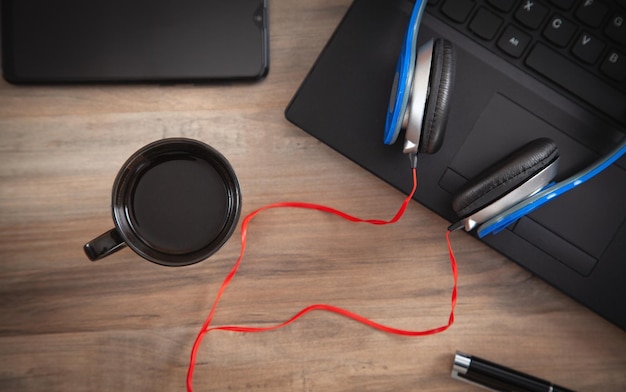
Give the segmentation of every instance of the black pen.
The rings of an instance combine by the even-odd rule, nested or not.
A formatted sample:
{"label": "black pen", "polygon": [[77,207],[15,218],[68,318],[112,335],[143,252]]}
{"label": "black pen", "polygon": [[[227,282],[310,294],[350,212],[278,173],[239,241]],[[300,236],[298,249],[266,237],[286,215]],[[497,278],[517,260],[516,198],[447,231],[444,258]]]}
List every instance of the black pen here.
{"label": "black pen", "polygon": [[459,352],[455,355],[452,371],[452,377],[478,386],[493,391],[530,392],[573,392],[572,390],[556,385],[550,382],[494,363],[477,357]]}

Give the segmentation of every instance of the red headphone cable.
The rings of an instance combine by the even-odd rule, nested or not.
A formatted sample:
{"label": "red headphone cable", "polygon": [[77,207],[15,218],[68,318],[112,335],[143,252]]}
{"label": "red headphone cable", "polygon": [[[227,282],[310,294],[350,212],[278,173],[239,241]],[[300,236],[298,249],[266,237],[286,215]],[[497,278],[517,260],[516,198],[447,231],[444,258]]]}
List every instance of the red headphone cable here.
{"label": "red headphone cable", "polygon": [[458,273],[456,261],[449,238],[450,230],[446,231],[446,238],[453,277],[453,286],[451,296],[451,308],[447,324],[432,329],[417,331],[399,329],[380,324],[348,310],[328,304],[315,304],[306,307],[284,322],[268,327],[254,327],[230,325],[224,326],[210,326],[218,304],[225,290],[236,274],[242,261],[246,249],[248,227],[252,219],[260,213],[266,210],[278,208],[296,208],[316,210],[335,215],[352,222],[379,225],[393,224],[402,217],[417,188],[417,176],[416,165],[412,164],[413,188],[402,204],[395,216],[391,220],[362,219],[329,207],[311,203],[291,202],[284,202],[267,205],[252,212],[243,219],[241,230],[241,249],[240,254],[233,267],[222,283],[214,301],[211,309],[195,340],[191,353],[187,376],[187,391],[192,392],[192,382],[198,350],[204,337],[208,332],[216,330],[236,332],[261,332],[279,329],[292,323],[304,315],[312,311],[321,310],[338,314],[387,333],[408,336],[424,336],[440,333],[448,329],[454,323],[454,312],[457,300],[457,289]]}

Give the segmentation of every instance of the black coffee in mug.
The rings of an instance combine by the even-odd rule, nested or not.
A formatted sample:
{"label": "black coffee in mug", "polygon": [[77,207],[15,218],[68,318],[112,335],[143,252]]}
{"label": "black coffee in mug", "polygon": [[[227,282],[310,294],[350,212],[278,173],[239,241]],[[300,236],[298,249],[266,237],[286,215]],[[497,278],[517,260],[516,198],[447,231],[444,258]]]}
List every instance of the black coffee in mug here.
{"label": "black coffee in mug", "polygon": [[112,197],[112,206],[115,228],[86,244],[84,248],[87,255],[91,260],[98,260],[127,245],[139,255],[155,263],[172,266],[188,265],[205,259],[219,249],[231,235],[239,219],[241,200],[239,184],[231,165],[218,151],[199,141],[181,138],[171,138],[151,143],[138,151],[123,165],[114,183]]}

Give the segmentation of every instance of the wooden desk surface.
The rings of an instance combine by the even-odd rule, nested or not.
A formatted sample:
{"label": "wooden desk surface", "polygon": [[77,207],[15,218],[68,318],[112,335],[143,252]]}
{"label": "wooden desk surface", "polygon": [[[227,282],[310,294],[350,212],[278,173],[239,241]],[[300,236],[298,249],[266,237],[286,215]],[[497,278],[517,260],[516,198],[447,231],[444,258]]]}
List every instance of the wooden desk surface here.
{"label": "wooden desk surface", "polygon": [[[82,244],[112,227],[109,205],[111,185],[119,167],[137,148],[163,137],[184,136],[208,142],[228,157],[238,174],[243,192],[244,214],[274,201],[297,200],[326,204],[366,218],[391,218],[404,196],[285,120],[283,111],[351,1],[347,0],[271,1],[271,70],[267,79],[257,84],[201,86],[125,86],[17,87],[0,82],[0,391],[183,391],[191,346],[224,277],[235,261],[240,248],[239,231],[213,258],[186,268],[168,268],[151,264],[127,249],[94,264],[83,255]],[[332,314],[315,312],[284,329],[263,334],[210,333],[200,349],[194,381],[195,391],[255,390],[273,391],[467,391],[472,387],[449,378],[453,353],[459,349],[582,391],[626,391],[626,333],[467,235],[457,232],[451,238],[459,263],[459,299],[454,326],[443,334],[420,338],[394,337]],[[225,294],[216,314],[215,324],[270,325],[284,320],[308,304],[329,302],[398,328],[429,329],[446,323],[452,282],[444,235],[447,222],[413,202],[403,219],[393,226],[379,227],[351,224],[317,212],[276,210],[262,214],[252,222],[248,249],[241,270]]]}

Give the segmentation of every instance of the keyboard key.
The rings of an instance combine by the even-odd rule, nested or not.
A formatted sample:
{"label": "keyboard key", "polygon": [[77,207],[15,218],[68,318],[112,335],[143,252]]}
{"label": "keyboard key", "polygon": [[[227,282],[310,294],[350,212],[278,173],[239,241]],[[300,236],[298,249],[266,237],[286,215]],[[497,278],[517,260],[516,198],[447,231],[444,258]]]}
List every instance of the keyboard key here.
{"label": "keyboard key", "polygon": [[564,10],[568,10],[572,7],[576,0],[551,0],[551,3],[560,8]]}
{"label": "keyboard key", "polygon": [[599,110],[626,124],[626,103],[622,98],[624,94],[604,83],[598,83],[601,79],[583,69],[575,63],[551,49],[545,45],[538,43],[532,49],[526,59],[526,64],[531,68],[571,92]]}
{"label": "keyboard key", "polygon": [[576,32],[577,28],[575,24],[559,15],[555,15],[547,24],[543,32],[544,36],[551,42],[556,45],[562,47],[566,47],[573,37]]}
{"label": "keyboard key", "polygon": [[498,41],[497,46],[506,53],[511,56],[516,58],[520,58],[524,51],[530,43],[531,39],[529,35],[525,33],[510,24],[505,30]]}
{"label": "keyboard key", "polygon": [[484,8],[480,8],[470,23],[469,27],[475,34],[481,38],[488,40],[492,40],[496,35],[499,29],[502,24],[503,20],[498,16]]}
{"label": "keyboard key", "polygon": [[505,12],[509,12],[512,8],[515,2],[515,0],[488,0],[488,3],[500,11]]}
{"label": "keyboard key", "polygon": [[465,21],[471,12],[474,6],[474,0],[447,0],[443,5],[441,9],[442,12],[451,19],[456,22],[461,23],[465,22]]}
{"label": "keyboard key", "polygon": [[626,22],[624,14],[619,14],[613,16],[609,21],[605,32],[610,38],[617,42],[621,44],[626,44]]}
{"label": "keyboard key", "polygon": [[605,60],[601,66],[601,71],[606,75],[612,79],[618,82],[623,82],[626,78],[626,55],[619,52],[612,50],[614,51],[609,51],[609,53]]}
{"label": "keyboard key", "polygon": [[608,7],[604,4],[599,1],[595,0],[584,0],[579,7],[576,13],[576,17],[583,22],[593,27],[599,27],[602,23],[604,19],[608,12]]}
{"label": "keyboard key", "polygon": [[527,27],[533,29],[537,29],[541,24],[548,13],[548,8],[534,0],[523,0],[515,14],[515,18],[521,23]]}
{"label": "keyboard key", "polygon": [[589,64],[594,64],[599,58],[605,46],[605,45],[602,41],[588,33],[584,32],[579,36],[572,49],[572,52],[576,57],[585,62]]}

